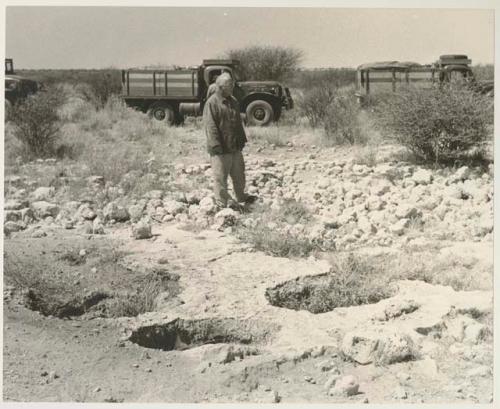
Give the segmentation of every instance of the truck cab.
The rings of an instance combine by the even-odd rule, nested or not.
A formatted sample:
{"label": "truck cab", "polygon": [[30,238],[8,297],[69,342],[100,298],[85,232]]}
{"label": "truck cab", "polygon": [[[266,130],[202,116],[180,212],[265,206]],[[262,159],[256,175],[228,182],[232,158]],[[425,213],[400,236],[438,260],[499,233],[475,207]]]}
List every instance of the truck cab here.
{"label": "truck cab", "polygon": [[14,69],[13,60],[10,58],[5,58],[5,102],[6,108],[10,108],[10,106],[27,97],[32,94],[36,93],[40,89],[40,85],[36,81],[19,76],[15,74]]}

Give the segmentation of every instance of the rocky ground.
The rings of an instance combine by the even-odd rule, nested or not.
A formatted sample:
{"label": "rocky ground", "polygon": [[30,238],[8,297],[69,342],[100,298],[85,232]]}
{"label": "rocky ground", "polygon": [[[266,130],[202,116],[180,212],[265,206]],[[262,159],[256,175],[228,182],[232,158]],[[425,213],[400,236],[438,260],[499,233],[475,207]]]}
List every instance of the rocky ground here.
{"label": "rocky ground", "polygon": [[[242,211],[216,209],[210,190],[210,166],[192,158],[141,178],[168,183],[171,189],[151,189],[132,199],[126,192],[125,185],[139,176],[129,173],[116,185],[97,174],[83,181],[73,174],[69,164],[58,174],[62,165],[53,159],[21,165],[5,177],[4,270],[4,400],[19,401],[304,402],[483,402],[492,402],[492,372],[493,174],[491,169],[461,167],[436,170],[394,160],[395,147],[380,147],[375,161],[360,160],[352,148],[322,149],[291,142],[286,147],[253,146],[246,153],[249,192],[259,197],[258,203]],[[326,277],[332,277],[331,260],[346,254],[367,256],[375,266],[399,260],[389,292],[372,303],[334,308],[318,314],[303,307],[312,303]],[[307,240],[315,249],[304,257],[276,257],[245,238],[246,230],[280,233],[289,240]],[[308,218],[275,221],[268,215],[281,213],[292,202],[304,205]],[[56,175],[48,184],[46,174]]]}

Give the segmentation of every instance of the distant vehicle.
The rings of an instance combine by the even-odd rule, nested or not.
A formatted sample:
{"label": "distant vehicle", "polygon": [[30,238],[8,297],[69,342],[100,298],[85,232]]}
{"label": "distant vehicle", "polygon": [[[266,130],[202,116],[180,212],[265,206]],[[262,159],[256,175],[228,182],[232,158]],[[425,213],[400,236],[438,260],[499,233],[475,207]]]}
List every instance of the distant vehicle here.
{"label": "distant vehicle", "polygon": [[240,81],[238,72],[239,60],[212,59],[204,60],[201,66],[178,69],[131,69],[122,71],[122,96],[127,105],[148,113],[153,118],[160,121],[166,121],[170,124],[178,124],[183,122],[184,116],[198,116],[202,114],[203,106],[206,101],[208,88],[222,72],[228,72],[235,80],[234,96],[238,99],[242,113],[246,114],[247,123],[263,127],[274,121],[278,121],[283,109],[293,109],[293,102],[289,89],[274,81]]}
{"label": "distant vehicle", "polygon": [[5,58],[5,105],[7,109],[19,101],[40,90],[41,86],[38,82],[33,80],[16,75],[14,71],[13,60],[10,58]]}
{"label": "distant vehicle", "polygon": [[474,89],[483,93],[493,93],[493,81],[478,83],[475,79],[470,65],[472,61],[465,55],[442,55],[434,64],[424,65],[413,62],[405,62],[391,61],[370,63],[361,65],[357,68],[356,81],[356,96],[359,102],[362,104],[368,95],[391,91],[395,92],[410,85],[425,88],[431,88],[434,84],[453,83],[461,82],[469,85]]}

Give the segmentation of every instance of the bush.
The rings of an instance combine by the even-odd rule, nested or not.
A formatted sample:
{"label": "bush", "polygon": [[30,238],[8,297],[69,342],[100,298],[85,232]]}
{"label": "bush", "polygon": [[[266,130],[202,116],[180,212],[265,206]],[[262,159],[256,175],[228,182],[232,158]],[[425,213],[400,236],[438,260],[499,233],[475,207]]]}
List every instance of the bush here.
{"label": "bush", "polygon": [[481,81],[493,81],[494,79],[494,65],[492,64],[486,64],[484,65],[480,64],[472,67],[473,73],[476,80]]}
{"label": "bush", "polygon": [[53,87],[44,92],[40,92],[15,105],[10,114],[10,120],[14,126],[14,134],[16,138],[22,142],[29,156],[42,157],[53,156],[56,152],[56,143],[59,137],[59,132],[60,126],[58,112],[65,100],[65,93],[59,88]]}
{"label": "bush", "polygon": [[98,109],[103,108],[111,97],[112,96],[120,93],[121,89],[121,83],[117,81],[116,76],[104,71],[98,71],[89,75],[85,83],[79,84],[77,85],[77,89],[81,95],[85,98],[86,101],[91,103]]}
{"label": "bush", "polygon": [[484,141],[488,134],[488,124],[493,120],[493,107],[488,98],[464,88],[446,86],[441,88],[429,89],[410,88],[385,98],[374,107],[379,124],[394,133],[397,141],[407,148],[418,158],[426,162],[442,163],[446,164],[466,157],[470,154],[471,148],[477,147]]}
{"label": "bush", "polygon": [[327,69],[301,69],[300,71],[296,71],[288,83],[292,87],[304,89],[310,89],[314,87],[321,87],[327,84],[331,87],[340,87],[354,85],[356,78],[356,70],[352,68],[329,68]]}
{"label": "bush", "polygon": [[327,115],[328,107],[334,100],[335,96],[335,88],[325,83],[323,85],[314,87],[304,92],[304,95],[298,100],[298,107],[301,112],[308,120],[310,125],[314,128],[321,125],[324,121]]}
{"label": "bush", "polygon": [[243,80],[269,80],[282,81],[291,75],[298,67],[303,57],[302,51],[294,48],[275,46],[249,46],[241,49],[231,49],[225,53],[228,58],[239,60],[241,64],[239,68],[241,76]]}
{"label": "bush", "polygon": [[349,144],[365,144],[366,140],[365,136],[361,129],[359,118],[360,110],[359,106],[355,99],[353,89],[349,88],[340,89],[336,94],[332,102],[328,105],[324,121],[325,137],[331,142],[336,145]]}

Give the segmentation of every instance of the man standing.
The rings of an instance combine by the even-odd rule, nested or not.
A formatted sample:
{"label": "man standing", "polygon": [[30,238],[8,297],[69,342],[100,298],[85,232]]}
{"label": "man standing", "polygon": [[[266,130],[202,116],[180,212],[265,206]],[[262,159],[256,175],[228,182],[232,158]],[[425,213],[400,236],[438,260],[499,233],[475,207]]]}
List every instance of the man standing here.
{"label": "man standing", "polygon": [[238,101],[232,95],[234,84],[230,74],[224,73],[217,78],[215,93],[209,98],[204,107],[203,119],[207,141],[207,149],[210,156],[214,182],[214,194],[218,207],[227,207],[228,202],[232,200],[228,192],[227,181],[231,175],[236,201],[241,205],[254,201],[255,197],[245,194],[245,166],[242,151],[247,141],[240,114],[240,109]]}

